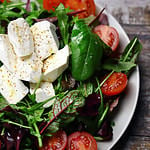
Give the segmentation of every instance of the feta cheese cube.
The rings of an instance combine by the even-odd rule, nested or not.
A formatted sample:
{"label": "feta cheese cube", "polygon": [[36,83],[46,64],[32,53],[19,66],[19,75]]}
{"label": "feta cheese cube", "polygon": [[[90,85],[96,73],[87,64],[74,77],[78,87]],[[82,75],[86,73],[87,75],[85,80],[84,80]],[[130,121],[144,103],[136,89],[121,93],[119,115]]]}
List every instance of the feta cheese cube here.
{"label": "feta cheese cube", "polygon": [[26,96],[28,92],[28,88],[19,80],[3,65],[0,69],[0,92],[8,102],[10,104],[15,104],[21,100]]}
{"label": "feta cheese cube", "polygon": [[[36,95],[36,101],[39,102],[37,103],[42,102],[56,95],[55,94],[55,93],[52,83],[48,82],[42,82],[41,81],[40,86],[36,91],[35,93]],[[33,94],[36,88],[36,84],[30,84],[30,93]],[[48,103],[47,103],[43,106],[45,107],[49,107],[54,103],[55,99],[50,100]]]}
{"label": "feta cheese cube", "polygon": [[68,45],[66,46],[62,49],[57,52],[57,53],[50,56],[44,61],[43,72],[43,81],[54,82],[63,72],[68,66],[69,60],[69,49]]}
{"label": "feta cheese cube", "polygon": [[41,60],[37,57],[35,53],[33,53],[33,54],[29,56],[23,57],[17,59],[16,67],[14,71],[14,72],[18,79],[31,82],[33,83],[37,83],[40,79],[42,74],[42,70],[43,64]]}
{"label": "feta cheese cube", "polygon": [[31,82],[36,83],[40,80],[42,72],[43,63],[37,56],[34,52],[30,55],[25,57],[17,57],[14,51],[13,47],[9,41],[8,36],[6,35],[0,35],[0,50],[1,56],[0,54],[0,59],[7,68],[9,71],[13,72],[18,79]]}
{"label": "feta cheese cube", "polygon": [[22,57],[26,56],[31,55],[34,50],[34,48],[33,37],[28,23],[22,18],[19,18],[15,20],[10,22],[8,26],[8,36],[10,41],[14,48],[15,52],[18,57]]}
{"label": "feta cheese cube", "polygon": [[13,68],[15,67],[16,63],[17,59],[16,61],[17,58],[15,53],[13,47],[9,41],[8,36],[9,35],[4,34],[0,34],[0,61],[6,66],[8,70],[12,72],[14,70]]}
{"label": "feta cheese cube", "polygon": [[52,54],[57,52],[59,47],[59,43],[56,33],[55,34],[56,29],[55,25],[47,21],[43,21],[36,23],[31,27],[31,31],[33,35],[35,50],[36,53],[38,57],[42,60],[46,59],[48,57]]}

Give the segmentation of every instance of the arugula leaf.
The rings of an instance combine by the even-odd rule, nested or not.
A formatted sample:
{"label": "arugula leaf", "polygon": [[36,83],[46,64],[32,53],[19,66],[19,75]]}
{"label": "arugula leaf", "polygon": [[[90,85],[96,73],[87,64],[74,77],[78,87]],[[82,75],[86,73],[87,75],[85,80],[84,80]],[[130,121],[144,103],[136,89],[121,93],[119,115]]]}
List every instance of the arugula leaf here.
{"label": "arugula leaf", "polygon": [[65,45],[68,44],[69,40],[69,17],[67,15],[66,9],[65,9],[63,4],[61,4],[56,8],[55,13],[58,19],[58,23],[62,37]]}
{"label": "arugula leaf", "polygon": [[105,110],[104,110],[102,115],[100,117],[97,124],[97,128],[100,128],[102,123],[106,117],[107,114],[109,110],[109,105],[107,103]]}
{"label": "arugula leaf", "polygon": [[97,84],[99,88],[98,88],[101,100],[100,105],[98,109],[98,114],[97,118],[100,118],[101,117],[103,112],[104,112],[104,103],[103,96],[102,92],[100,88],[100,80],[99,82],[98,78],[96,78]]}
{"label": "arugula leaf", "polygon": [[94,86],[92,82],[88,81],[89,82],[80,82],[80,86],[78,88],[81,92],[84,97],[88,97],[89,95],[93,93],[94,89]]}
{"label": "arugula leaf", "polygon": [[77,20],[73,28],[71,38],[71,44],[70,44],[72,52],[71,60],[72,66],[72,76],[77,80],[81,81],[85,80],[89,78],[93,75],[95,71],[100,65],[103,52],[103,43],[101,42],[99,37],[91,31],[91,29],[85,24],[83,20]]}
{"label": "arugula leaf", "polygon": [[132,68],[136,66],[137,65],[131,62],[127,62],[119,61],[118,63],[118,60],[110,59],[106,61],[105,61],[103,65],[102,66],[103,69],[108,70],[114,70],[116,72],[128,71],[132,69]]}
{"label": "arugula leaf", "polygon": [[135,37],[135,39],[134,37],[126,47],[119,60],[114,59],[110,59],[104,62],[102,66],[103,69],[108,70],[112,70],[116,72],[125,72],[127,74],[132,68],[136,66],[135,61],[136,63],[136,60],[142,49],[142,46],[137,37]]}
{"label": "arugula leaf", "polygon": [[120,61],[125,62],[130,62],[134,63],[136,60],[142,49],[142,45],[139,41],[137,37],[135,37],[135,39],[134,37],[126,47],[120,58]]}

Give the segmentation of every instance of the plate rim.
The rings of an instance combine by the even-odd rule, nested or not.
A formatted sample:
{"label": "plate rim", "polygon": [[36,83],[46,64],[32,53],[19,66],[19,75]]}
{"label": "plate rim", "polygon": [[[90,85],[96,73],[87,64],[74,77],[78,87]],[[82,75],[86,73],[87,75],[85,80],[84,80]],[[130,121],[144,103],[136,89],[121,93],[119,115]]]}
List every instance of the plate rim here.
{"label": "plate rim", "polygon": [[[127,122],[125,127],[121,130],[121,132],[117,138],[113,141],[108,148],[108,149],[112,149],[119,141],[121,138],[125,133],[130,124],[135,112],[137,105],[139,96],[140,88],[140,75],[139,66],[137,65],[135,69],[132,73],[134,72],[137,74],[135,74],[137,78],[137,83],[136,83],[138,88],[136,88],[136,94],[133,107],[132,105],[132,110],[129,117],[127,118]],[[105,10],[104,12],[109,16],[107,17],[112,19],[110,20],[115,20],[115,22],[119,27],[120,25],[121,30],[123,31],[123,35],[124,35],[128,42],[129,44],[130,40],[129,37],[122,26],[121,25],[118,21],[113,15],[109,13]],[[100,6],[100,4],[95,2],[96,4],[96,11],[104,9]],[[101,144],[104,142],[98,142],[96,143],[101,143]]]}

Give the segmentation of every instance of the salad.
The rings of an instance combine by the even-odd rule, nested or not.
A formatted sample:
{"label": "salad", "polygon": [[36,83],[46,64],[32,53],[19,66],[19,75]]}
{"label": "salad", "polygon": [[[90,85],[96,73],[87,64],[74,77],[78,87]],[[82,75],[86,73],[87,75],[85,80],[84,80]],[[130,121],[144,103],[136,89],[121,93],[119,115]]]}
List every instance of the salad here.
{"label": "salad", "polygon": [[136,60],[143,47],[137,37],[133,38],[120,55],[118,50],[119,40],[119,34],[117,30],[109,25],[107,15],[103,13],[104,9],[96,16],[95,9],[96,8],[93,0],[72,1],[70,0],[39,0],[32,2],[29,0],[25,3],[21,1],[13,2],[6,0],[0,0],[0,56],[1,66],[0,71],[0,149],[10,150],[14,149],[19,150],[31,149],[48,150],[97,150],[97,145],[96,141],[105,141],[113,139],[113,127],[115,124],[111,118],[116,107],[122,97],[127,86],[130,75],[136,66]]}

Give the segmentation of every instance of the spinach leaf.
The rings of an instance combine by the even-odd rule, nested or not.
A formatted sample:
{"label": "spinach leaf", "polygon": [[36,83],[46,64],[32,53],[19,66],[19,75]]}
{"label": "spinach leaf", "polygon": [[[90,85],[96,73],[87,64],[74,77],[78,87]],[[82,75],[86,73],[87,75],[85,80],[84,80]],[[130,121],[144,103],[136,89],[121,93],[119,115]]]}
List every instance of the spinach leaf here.
{"label": "spinach leaf", "polygon": [[63,5],[64,4],[61,4],[56,8],[55,13],[58,19],[58,23],[60,30],[63,40],[63,41],[65,45],[68,44],[69,38],[69,16],[68,18],[66,10]]}
{"label": "spinach leaf", "polygon": [[103,44],[99,37],[91,31],[91,29],[85,24],[83,20],[77,20],[74,25],[72,32],[71,39],[71,44],[70,44],[72,52],[71,60],[72,66],[72,76],[77,80],[81,81],[85,80],[89,78],[93,75],[95,71],[100,65],[103,52]]}

